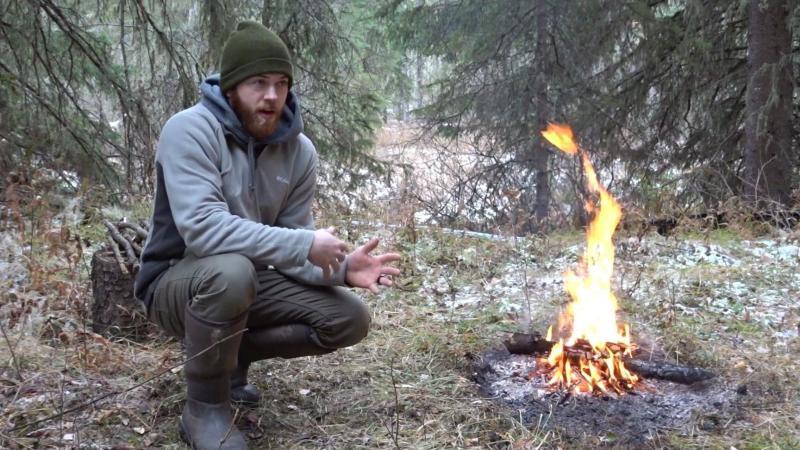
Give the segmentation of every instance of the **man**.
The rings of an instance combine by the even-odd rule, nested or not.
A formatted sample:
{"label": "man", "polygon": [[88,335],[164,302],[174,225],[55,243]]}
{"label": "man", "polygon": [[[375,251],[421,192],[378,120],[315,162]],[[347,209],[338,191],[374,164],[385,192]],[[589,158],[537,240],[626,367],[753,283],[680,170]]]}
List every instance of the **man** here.
{"label": "man", "polygon": [[255,21],[241,22],[224,45],[219,76],[210,76],[201,86],[202,102],[173,116],[163,127],[156,155],[157,182],[151,226],[135,285],[135,295],[145,303],[149,318],[168,332],[184,339],[187,361],[184,367],[188,397],[179,422],[181,435],[195,448],[246,448],[245,440],[233,423],[230,400],[257,404],[261,395],[246,379],[251,362],[274,357],[288,358],[322,354],[355,344],[366,336],[371,318],[365,304],[342,285],[378,290],[378,285],[389,286],[400,270],[386,265],[401,258],[395,253],[371,256],[378,243],[376,238],[347,255],[348,246],[334,235],[333,229],[315,229],[311,212],[316,180],[317,156],[313,145],[304,134],[297,97],[292,93],[293,68],[287,47],[278,36]]}

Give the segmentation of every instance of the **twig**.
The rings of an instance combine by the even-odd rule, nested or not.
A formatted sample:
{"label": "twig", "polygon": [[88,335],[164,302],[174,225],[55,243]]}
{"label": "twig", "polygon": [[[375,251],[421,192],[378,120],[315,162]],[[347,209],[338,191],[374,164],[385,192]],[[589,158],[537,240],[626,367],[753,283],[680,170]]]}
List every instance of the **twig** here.
{"label": "twig", "polygon": [[395,405],[394,410],[394,423],[391,427],[385,423],[384,424],[386,427],[394,444],[396,449],[400,450],[399,437],[399,419],[400,421],[399,412],[399,398],[396,381],[394,373],[394,355],[390,361],[390,376],[393,388]]}
{"label": "twig", "polygon": [[526,309],[523,319],[523,331],[529,331],[532,321],[532,308],[530,300],[528,285],[528,262],[520,247],[517,234],[518,208],[518,201],[519,197],[511,198],[515,200],[512,204],[513,209],[512,212],[512,239],[515,250],[518,256],[522,259],[523,265],[523,280],[524,286],[523,290]]}
{"label": "twig", "polygon": [[[59,398],[59,408],[62,412],[64,408],[64,374],[63,371],[60,375],[59,390],[60,397]],[[59,431],[59,435],[62,436],[64,435],[63,429],[64,427],[64,415],[60,413],[59,418],[59,425],[58,423]],[[64,353],[66,353],[66,346],[64,349]],[[66,367],[63,369],[66,371]]]}
{"label": "twig", "polygon": [[234,415],[228,428],[225,434],[222,439],[220,439],[218,448],[221,449],[227,439],[229,438],[232,431],[235,426],[236,420],[240,413],[240,409],[236,408],[235,412],[234,410]]}
{"label": "twig", "polygon": [[212,344],[200,352],[178,364],[172,366],[165,369],[153,376],[131,387],[121,391],[115,391],[102,395],[70,409],[29,423],[21,424],[7,431],[11,432],[26,428],[61,417],[80,410],[92,405],[100,401],[110,397],[126,393],[138,388],[154,380],[178,367],[187,363],[204,354],[216,346],[224,342],[248,331],[249,329],[245,328]]}
{"label": "twig", "polygon": [[11,355],[13,364],[16,372],[17,373],[17,377],[20,382],[24,382],[19,365],[19,364],[10,341],[5,330],[4,326],[2,321],[0,321],[0,331],[2,331],[3,336],[5,340]]}

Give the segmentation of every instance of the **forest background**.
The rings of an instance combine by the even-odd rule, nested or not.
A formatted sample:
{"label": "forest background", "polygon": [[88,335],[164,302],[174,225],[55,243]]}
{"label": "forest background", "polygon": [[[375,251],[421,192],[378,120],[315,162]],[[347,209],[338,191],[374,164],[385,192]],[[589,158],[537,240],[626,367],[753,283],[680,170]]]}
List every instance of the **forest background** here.
{"label": "forest background", "polygon": [[[564,301],[563,293],[536,291],[537,274],[557,273],[564,268],[553,264],[581,242],[580,231],[587,221],[580,163],[556,153],[538,134],[550,122],[569,123],[596,166],[601,180],[625,207],[625,238],[636,237],[638,249],[666,245],[647,225],[671,234],[677,254],[703,248],[743,257],[746,248],[795,248],[800,200],[799,140],[800,8],[795,0],[709,1],[388,0],[78,1],[4,0],[0,2],[0,149],[2,236],[0,323],[3,327],[1,385],[7,402],[0,419],[0,438],[22,448],[41,438],[53,445],[162,445],[176,440],[175,430],[158,419],[177,412],[181,390],[177,371],[139,388],[137,382],[180,360],[179,346],[160,336],[148,345],[91,334],[91,288],[87,258],[105,242],[103,220],[147,219],[153,190],[153,158],[160,128],[169,116],[197,102],[199,81],[215,71],[224,40],[240,19],[257,19],[280,34],[296,58],[296,84],[307,132],[322,157],[317,222],[335,225],[354,243],[376,233],[405,255],[399,287],[370,300],[378,325],[366,346],[394,345],[386,355],[376,350],[268,368],[316,386],[309,391],[330,393],[349,388],[371,399],[347,419],[331,417],[353,398],[293,399],[289,410],[274,410],[254,438],[277,447],[464,447],[489,445],[558,446],[577,438],[556,430],[528,426],[495,404],[465,405],[483,401],[466,380],[464,354],[484,351],[504,331],[545,325]],[[734,350],[742,336],[771,351],[747,360],[746,369],[763,377],[763,386],[783,386],[751,410],[770,415],[753,435],[723,430],[665,433],[657,445],[797,445],[798,382],[787,375],[798,363],[773,364],[777,357],[798,346],[796,333],[778,344],[764,330],[790,330],[799,314],[798,255],[777,262],[784,272],[752,275],[765,262],[754,259],[747,275],[704,266],[680,269],[666,306],[635,301],[663,281],[663,260],[639,268],[633,286],[619,280],[624,310],[670,351],[728,374],[742,369]],[[698,290],[729,286],[732,279],[747,279],[749,292],[721,311],[680,299],[699,296]],[[23,425],[68,409],[102,390],[110,399],[30,428]],[[344,388],[334,387],[314,373],[315,364],[344,372]],[[419,412],[429,398],[454,398],[430,418]],[[722,320],[713,351],[702,344],[701,330]],[[355,374],[365,372],[374,380],[374,391],[359,392]],[[486,286],[515,283],[524,288],[491,296]],[[422,367],[429,372],[424,387],[397,379],[418,377]],[[314,413],[290,418],[304,399]],[[427,393],[398,395],[399,383]],[[406,340],[388,325],[400,325],[413,339]],[[780,287],[780,301],[762,301]],[[775,320],[754,320],[762,308]],[[306,420],[315,420],[317,432],[306,432]],[[508,272],[524,275],[522,280],[505,278]],[[167,400],[146,393],[169,392]]]}

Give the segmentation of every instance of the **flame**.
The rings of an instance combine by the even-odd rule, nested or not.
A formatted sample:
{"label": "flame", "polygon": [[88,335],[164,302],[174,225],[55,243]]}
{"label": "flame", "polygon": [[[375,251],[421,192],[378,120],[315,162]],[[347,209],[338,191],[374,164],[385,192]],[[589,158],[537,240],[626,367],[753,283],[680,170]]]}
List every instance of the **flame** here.
{"label": "flame", "polygon": [[542,135],[551,143],[561,150],[569,154],[574,154],[578,152],[578,147],[574,140],[572,129],[567,125],[550,123],[546,129],[542,131]]}
{"label": "flame", "polygon": [[[559,330],[568,329],[570,335],[561,338],[551,349],[547,362],[553,372],[548,384],[573,389],[577,392],[609,391],[609,387],[619,393],[631,388],[639,378],[626,369],[622,359],[623,355],[631,355],[632,349],[628,324],[619,328],[616,320],[617,300],[610,287],[615,254],[612,236],[622,216],[620,205],[600,183],[587,153],[576,144],[570,126],[561,124],[550,124],[541,134],[553,145],[568,154],[580,154],[589,191],[599,197],[599,203],[589,199],[585,205],[587,211],[595,214],[587,230],[587,246],[576,270],[567,270],[564,276],[565,288],[573,300],[559,318]],[[548,340],[552,340],[552,327],[548,331]],[[572,370],[577,370],[577,376],[573,376]]]}

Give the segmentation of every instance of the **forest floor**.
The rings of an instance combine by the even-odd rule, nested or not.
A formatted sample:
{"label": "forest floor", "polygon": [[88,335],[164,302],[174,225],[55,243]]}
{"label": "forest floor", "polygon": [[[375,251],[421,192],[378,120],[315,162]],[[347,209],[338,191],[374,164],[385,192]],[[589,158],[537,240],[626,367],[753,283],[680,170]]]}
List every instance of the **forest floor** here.
{"label": "forest floor", "polygon": [[[485,395],[476,381],[476,366],[513,331],[544,331],[569,299],[563,291],[562,272],[575,265],[585,240],[579,232],[522,238],[458,233],[434,227],[392,226],[340,217],[328,218],[324,224],[336,225],[348,242],[361,243],[373,235],[383,238],[381,249],[402,252],[402,274],[395,287],[362,296],[374,314],[370,335],[360,344],[325,356],[260,362],[254,368],[252,379],[265,394],[259,407],[238,410],[238,425],[246,432],[251,448],[366,448],[485,448],[508,449],[623,447],[648,448],[800,448],[800,362],[800,245],[797,232],[740,228],[678,233],[667,238],[652,232],[616,235],[617,255],[614,283],[624,320],[631,324],[633,337],[655,343],[671,361],[710,369],[719,375],[710,382],[730,400],[731,408],[711,411],[682,404],[686,419],[632,440],[621,431],[598,433],[596,427],[560,426],[558,408],[534,418],[524,414],[519,402]],[[142,343],[92,334],[86,320],[91,295],[88,268],[92,247],[77,246],[74,235],[101,243],[101,227],[5,227],[0,234],[0,325],[0,448],[182,448],[175,424],[184,398],[180,343],[156,333]]]}

